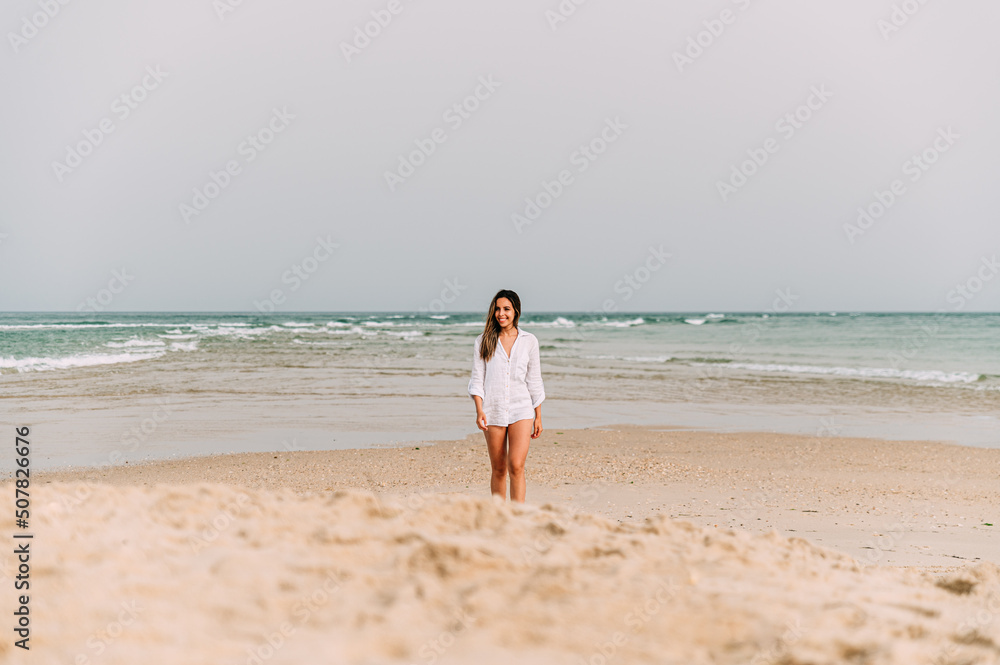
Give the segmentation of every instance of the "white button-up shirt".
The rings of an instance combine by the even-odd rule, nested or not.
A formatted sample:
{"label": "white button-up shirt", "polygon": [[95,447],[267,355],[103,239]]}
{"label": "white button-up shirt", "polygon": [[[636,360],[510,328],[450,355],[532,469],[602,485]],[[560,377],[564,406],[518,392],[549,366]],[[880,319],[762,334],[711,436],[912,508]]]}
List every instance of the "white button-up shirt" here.
{"label": "white button-up shirt", "polygon": [[520,330],[513,344],[509,357],[499,339],[493,357],[485,364],[480,355],[481,334],[475,339],[472,375],[468,389],[469,395],[481,397],[488,425],[505,426],[517,421],[534,417],[534,409],[544,401],[545,397],[540,368],[538,340],[533,334]]}

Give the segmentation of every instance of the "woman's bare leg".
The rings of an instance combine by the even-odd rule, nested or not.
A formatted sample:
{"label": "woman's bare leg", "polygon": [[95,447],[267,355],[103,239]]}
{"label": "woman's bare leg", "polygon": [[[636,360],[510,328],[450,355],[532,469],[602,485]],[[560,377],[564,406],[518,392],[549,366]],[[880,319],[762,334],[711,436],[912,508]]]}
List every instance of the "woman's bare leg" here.
{"label": "woman's bare leg", "polygon": [[492,469],[490,486],[492,495],[497,495],[506,501],[507,493],[507,481],[506,477],[508,465],[506,447],[507,427],[499,426],[489,426],[484,434],[486,439]]}
{"label": "woman's bare leg", "polygon": [[507,429],[508,446],[507,463],[508,472],[510,476],[510,496],[512,501],[524,503],[526,495],[526,481],[524,471],[524,467],[529,448],[531,434],[533,430],[533,419],[525,419],[510,424]]}

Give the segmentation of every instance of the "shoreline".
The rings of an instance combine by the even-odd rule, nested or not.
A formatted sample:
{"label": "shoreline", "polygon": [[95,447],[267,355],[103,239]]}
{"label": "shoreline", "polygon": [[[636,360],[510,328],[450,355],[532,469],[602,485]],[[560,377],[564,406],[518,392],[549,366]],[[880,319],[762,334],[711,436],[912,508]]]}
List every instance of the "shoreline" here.
{"label": "shoreline", "polygon": [[[432,395],[378,397],[378,386],[372,386],[376,396],[360,400],[335,395],[309,394],[294,398],[276,393],[233,395],[154,394],[132,399],[88,399],[85,403],[65,395],[42,400],[42,390],[28,402],[13,396],[8,406],[19,425],[30,425],[40,443],[31,465],[34,471],[54,471],[113,463],[143,463],[176,460],[195,455],[292,450],[322,451],[460,439],[474,430],[468,399],[441,395],[435,377]],[[652,429],[664,425],[724,433],[769,432],[800,436],[823,435],[891,441],[932,441],[962,447],[1000,448],[996,435],[1000,422],[996,416],[844,405],[834,408],[819,404],[757,404],[752,400],[730,404],[710,402],[612,402],[554,400],[546,413],[547,426],[600,429],[623,423]],[[9,459],[2,471],[10,475],[15,469]],[[136,376],[139,385],[155,377]]]}
{"label": "shoreline", "polygon": [[[998,562],[995,543],[1000,495],[994,480],[1000,473],[1000,449],[968,447],[949,443],[810,436],[756,432],[723,432],[677,428],[618,425],[592,429],[547,431],[531,447],[526,467],[529,505],[553,504],[623,522],[640,523],[659,514],[703,527],[765,533],[773,530],[848,554],[861,563],[943,570],[987,561]],[[105,468],[81,467],[37,472],[35,483],[78,482],[124,486],[218,483],[254,490],[289,490],[298,495],[323,495],[346,489],[369,491],[381,496],[448,494],[489,497],[489,463],[480,433],[458,440],[340,450],[236,453],[134,463]]]}

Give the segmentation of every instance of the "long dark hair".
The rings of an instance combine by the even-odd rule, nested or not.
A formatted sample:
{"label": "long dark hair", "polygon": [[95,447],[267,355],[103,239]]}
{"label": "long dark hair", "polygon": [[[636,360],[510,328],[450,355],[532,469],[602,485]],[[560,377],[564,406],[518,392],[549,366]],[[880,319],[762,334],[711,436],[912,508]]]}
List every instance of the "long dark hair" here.
{"label": "long dark hair", "polygon": [[498,299],[505,298],[510,301],[514,310],[513,327],[517,328],[521,310],[521,304],[518,295],[511,290],[501,289],[493,298],[486,316],[485,326],[480,347],[480,354],[484,362],[489,362],[495,351],[501,328],[495,317],[495,313]]}

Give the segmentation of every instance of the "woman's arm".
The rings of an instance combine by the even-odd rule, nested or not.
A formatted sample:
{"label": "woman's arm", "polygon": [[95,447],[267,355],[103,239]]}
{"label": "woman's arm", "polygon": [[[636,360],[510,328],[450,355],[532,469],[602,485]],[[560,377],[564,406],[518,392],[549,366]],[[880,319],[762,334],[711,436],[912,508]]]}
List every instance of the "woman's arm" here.
{"label": "woman's arm", "polygon": [[541,412],[541,403],[546,399],[540,369],[539,349],[537,338],[534,338],[529,354],[526,376],[526,385],[532,401],[532,407],[535,413],[531,438],[538,438],[542,431]]}
{"label": "woman's arm", "polygon": [[488,426],[482,403],[482,398],[477,395],[473,395],[472,398],[475,404],[476,412],[476,421],[477,427],[483,431],[487,431]]}
{"label": "woman's arm", "polygon": [[476,421],[478,428],[486,432],[487,426],[486,419],[483,407],[483,402],[485,395],[485,363],[482,358],[480,352],[480,338],[478,338],[474,344],[474,352],[472,373],[468,389],[469,393],[472,397],[475,404],[476,412]]}
{"label": "woman's arm", "polygon": [[532,409],[536,409],[545,399],[545,393],[540,371],[539,350],[537,338],[535,338],[529,352],[525,381],[531,400]]}

